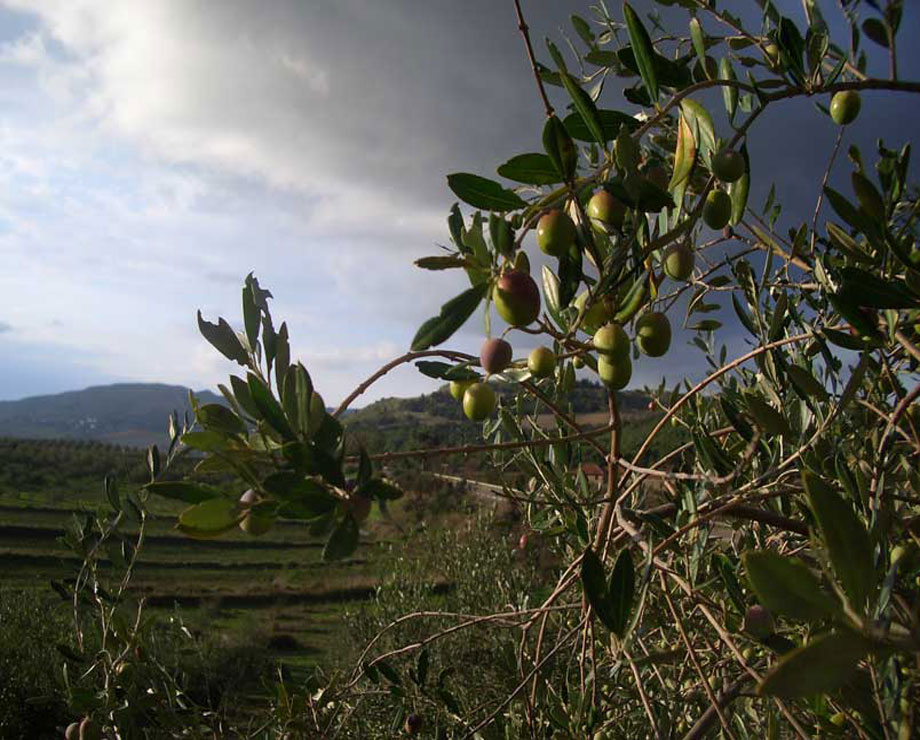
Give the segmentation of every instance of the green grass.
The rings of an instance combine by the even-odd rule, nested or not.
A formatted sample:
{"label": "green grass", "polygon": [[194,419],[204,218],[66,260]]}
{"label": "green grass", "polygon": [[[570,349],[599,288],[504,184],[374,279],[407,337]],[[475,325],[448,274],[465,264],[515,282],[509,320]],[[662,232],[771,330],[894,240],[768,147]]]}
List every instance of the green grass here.
{"label": "green grass", "polygon": [[[401,533],[384,519],[375,505],[362,531],[362,543],[351,559],[334,563],[322,562],[323,541],[311,535],[304,524],[280,521],[268,534],[255,538],[235,530],[216,540],[192,540],[175,530],[175,516],[182,504],[166,500],[153,500],[141,559],[132,582],[133,593],[146,599],[151,614],[167,616],[179,608],[183,618],[198,629],[227,635],[256,634],[266,641],[271,655],[292,671],[303,674],[318,664],[335,665],[340,657],[346,607],[369,597],[383,576],[377,550]],[[104,506],[101,493],[59,492],[52,491],[6,492],[0,495],[0,588],[24,589],[39,596],[52,593],[49,581],[72,578],[81,561],[59,538],[73,517]],[[390,516],[402,517],[405,504],[403,500],[391,503]],[[104,558],[100,567],[110,567]]]}

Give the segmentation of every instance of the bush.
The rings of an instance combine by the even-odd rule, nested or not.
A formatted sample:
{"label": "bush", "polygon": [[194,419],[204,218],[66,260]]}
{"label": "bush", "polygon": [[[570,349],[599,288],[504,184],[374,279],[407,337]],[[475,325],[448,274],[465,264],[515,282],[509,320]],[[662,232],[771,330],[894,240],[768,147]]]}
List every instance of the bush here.
{"label": "bush", "polygon": [[49,592],[34,590],[13,590],[0,588],[0,739],[42,738],[55,736],[70,721],[60,669],[63,658],[56,645],[72,645],[72,612],[60,599]]}

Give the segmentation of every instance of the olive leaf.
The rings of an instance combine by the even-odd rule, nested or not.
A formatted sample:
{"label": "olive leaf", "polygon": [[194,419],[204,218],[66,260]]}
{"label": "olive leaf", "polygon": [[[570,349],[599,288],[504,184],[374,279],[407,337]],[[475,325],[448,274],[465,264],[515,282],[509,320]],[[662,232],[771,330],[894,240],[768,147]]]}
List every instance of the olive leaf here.
{"label": "olive leaf", "polygon": [[473,313],[485,295],[489,287],[488,283],[482,283],[468,289],[443,305],[439,315],[428,320],[420,327],[412,341],[411,350],[416,351],[421,351],[437,345],[445,341],[459,329]]}
{"label": "olive leaf", "polygon": [[526,206],[526,202],[515,193],[502,187],[499,183],[477,175],[468,173],[454,173],[447,176],[448,185],[455,195],[468,204],[476,208],[501,212],[517,210]]}
{"label": "olive leaf", "polygon": [[737,225],[743,218],[747,204],[750,182],[750,162],[747,147],[745,142],[740,149],[740,153],[744,160],[745,164],[745,168],[744,172],[740,178],[729,186],[729,193],[732,204],[732,210],[729,223],[733,226]]}
{"label": "olive leaf", "polygon": [[563,178],[555,166],[552,159],[544,153],[527,153],[513,157],[497,168],[497,173],[501,176],[513,181],[533,185],[548,185],[562,182]]}
{"label": "olive leaf", "polygon": [[223,318],[219,318],[218,324],[214,324],[204,320],[199,309],[197,316],[199,329],[202,335],[219,351],[227,358],[245,366],[249,364],[249,357],[239,338],[232,328]]}
{"label": "olive leaf", "polygon": [[658,80],[654,62],[655,51],[647,31],[636,13],[628,3],[624,1],[623,10],[631,45],[635,56],[640,75],[653,103],[657,101],[659,94]]}
{"label": "olive leaf", "polygon": [[194,505],[182,511],[179,516],[177,528],[185,534],[192,537],[199,538],[215,537],[232,528],[240,521],[241,514],[236,502],[222,497],[209,499]]}
{"label": "olive leaf", "polygon": [[841,632],[826,634],[816,638],[807,644],[793,650],[782,657],[764,679],[759,688],[760,694],[789,698],[814,695],[830,692],[844,685],[855,675],[860,660],[868,653],[869,645],[857,635]]}
{"label": "olive leaf", "polygon": [[145,489],[149,492],[163,497],[194,504],[221,497],[221,491],[211,486],[183,481],[158,481],[146,484]]}
{"label": "olive leaf", "polygon": [[866,601],[875,586],[875,574],[873,566],[873,549],[867,530],[849,504],[818,476],[808,471],[802,470],[802,480],[811,510],[835,573],[855,609],[863,611]]}
{"label": "olive leaf", "polygon": [[769,551],[748,551],[742,558],[747,577],[761,604],[772,611],[807,621],[814,621],[832,614],[840,608],[831,595],[824,590],[815,574],[799,559],[780,555]]}
{"label": "olive leaf", "polygon": [[352,554],[356,549],[359,543],[359,531],[357,521],[347,512],[343,518],[332,532],[323,550],[322,557],[325,562],[342,559]]}
{"label": "olive leaf", "polygon": [[553,167],[558,172],[557,181],[559,175],[564,180],[568,181],[574,176],[577,165],[577,151],[571,136],[561,121],[554,115],[548,117],[544,127],[542,136],[544,148]]}
{"label": "olive leaf", "polygon": [[[596,109],[596,118],[601,128],[601,132],[605,142],[614,140],[624,125],[631,131],[640,127],[641,123],[633,117],[619,111],[606,109]],[[563,118],[563,124],[573,139],[585,142],[594,142],[596,137],[591,132],[580,113],[574,112]]]}
{"label": "olive leaf", "polygon": [[687,181],[692,170],[696,155],[697,147],[693,132],[683,112],[680,117],[674,161],[674,171],[668,186],[669,191],[673,191]]}

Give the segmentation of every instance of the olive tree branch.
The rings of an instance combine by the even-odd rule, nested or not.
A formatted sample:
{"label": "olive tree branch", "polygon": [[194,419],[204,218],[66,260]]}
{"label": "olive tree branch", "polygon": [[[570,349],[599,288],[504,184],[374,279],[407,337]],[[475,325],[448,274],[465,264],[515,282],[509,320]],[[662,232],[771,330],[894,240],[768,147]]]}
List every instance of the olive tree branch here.
{"label": "olive tree branch", "polygon": [[465,362],[478,360],[479,359],[469,354],[448,350],[427,350],[415,352],[408,352],[387,363],[366,379],[350,394],[344,399],[332,415],[337,418],[347,409],[354,400],[362,394],[374,383],[392,370],[401,365],[425,357],[442,357],[455,361]]}
{"label": "olive tree branch", "polygon": [[529,33],[529,27],[525,21],[519,0],[513,0],[515,8],[518,23],[518,27],[523,37],[530,65],[542,99],[546,113],[547,118],[554,116],[554,110],[549,100],[542,80],[538,72],[536,59],[532,46]]}

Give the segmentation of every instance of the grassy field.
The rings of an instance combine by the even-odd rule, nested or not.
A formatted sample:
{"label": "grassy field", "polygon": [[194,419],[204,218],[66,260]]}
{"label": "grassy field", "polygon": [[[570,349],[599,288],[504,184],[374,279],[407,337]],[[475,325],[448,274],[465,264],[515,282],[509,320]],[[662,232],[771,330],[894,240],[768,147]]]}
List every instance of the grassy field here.
{"label": "grassy field", "polygon": [[[321,561],[322,542],[311,536],[304,525],[284,521],[264,537],[253,538],[237,530],[217,540],[193,541],[175,530],[170,504],[155,504],[156,513],[148,523],[146,544],[133,583],[134,593],[144,597],[150,611],[166,613],[179,608],[185,620],[198,629],[229,632],[244,631],[263,642],[270,652],[291,668],[304,669],[317,664],[336,665],[344,609],[372,596],[380,577],[378,552],[387,545],[392,528],[371,519],[354,558],[330,565]],[[50,580],[72,577],[79,564],[76,556],[59,540],[70,518],[102,503],[98,498],[56,494],[7,494],[0,495],[0,587],[50,591]]]}

